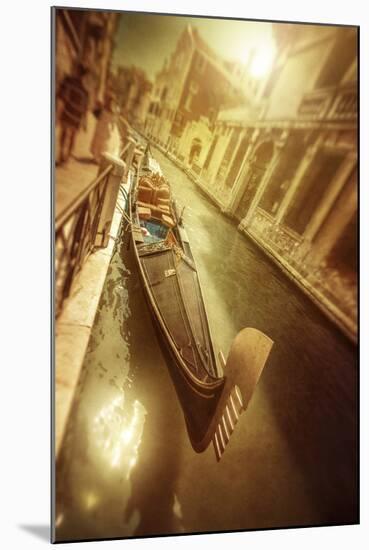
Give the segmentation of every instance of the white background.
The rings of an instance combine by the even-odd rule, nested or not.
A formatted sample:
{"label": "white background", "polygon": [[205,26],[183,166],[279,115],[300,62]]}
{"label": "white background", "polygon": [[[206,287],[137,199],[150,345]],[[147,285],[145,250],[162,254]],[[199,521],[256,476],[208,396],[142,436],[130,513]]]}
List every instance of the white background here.
{"label": "white background", "polygon": [[[1,175],[0,179],[1,269],[0,335],[1,413],[0,545],[4,548],[36,548],[47,545],[46,536],[50,510],[50,203],[50,2],[42,0],[12,2],[8,1],[1,6],[0,53],[1,57],[0,104]],[[346,2],[310,0],[303,2],[292,0],[241,2],[230,0],[217,3],[203,0],[149,1],[80,1],[59,3],[68,6],[98,7],[192,14],[217,15],[284,20],[357,24],[361,25],[361,307],[362,320],[361,357],[361,525],[352,527],[320,528],[221,535],[85,543],[77,548],[111,548],[121,546],[132,548],[183,548],[207,545],[261,548],[320,548],[332,546],[336,549],[359,548],[365,547],[364,538],[368,531],[368,376],[367,311],[368,300],[366,239],[368,235],[368,43],[369,19],[364,1],[350,0]],[[29,531],[44,526],[44,539]]]}

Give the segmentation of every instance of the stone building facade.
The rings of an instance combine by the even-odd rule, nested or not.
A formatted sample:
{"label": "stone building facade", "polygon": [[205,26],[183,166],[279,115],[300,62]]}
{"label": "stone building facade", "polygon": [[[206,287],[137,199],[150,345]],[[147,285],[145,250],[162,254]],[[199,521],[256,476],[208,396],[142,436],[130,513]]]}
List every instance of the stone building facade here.
{"label": "stone building facade", "polygon": [[72,74],[76,63],[82,63],[89,69],[89,73],[86,77],[86,84],[90,92],[90,103],[92,108],[98,100],[102,102],[106,88],[109,84],[110,63],[114,44],[113,37],[118,25],[119,13],[76,9],[59,8],[55,9],[55,58],[55,77],[56,91],[65,76]]}
{"label": "stone building facade", "polygon": [[356,27],[274,24],[273,31],[277,52],[273,66],[268,74],[256,84],[244,74],[240,77],[238,64],[228,64],[216,57],[193,29],[189,28],[180,37],[176,50],[155,81],[152,100],[145,124],[145,134],[182,167],[221,210],[235,220],[239,229],[250,237],[283,268],[350,337],[356,339],[357,327],[357,56],[358,37]]}
{"label": "stone building facade", "polygon": [[251,95],[255,95],[255,90],[250,86],[242,86],[244,74],[240,74],[240,64],[226,62],[214,53],[203,40],[196,29],[188,26],[180,37],[175,50],[155,79],[151,102],[145,126],[146,135],[198,175],[211,143],[211,136],[214,124],[220,110],[226,106],[234,106],[240,103],[249,103]]}
{"label": "stone building facade", "polygon": [[275,26],[275,37],[279,50],[279,55],[269,79],[266,83],[258,105],[252,108],[242,107],[220,111],[216,121],[212,143],[200,174],[197,178],[198,183],[223,210],[237,221],[240,229],[253,239],[289,272],[350,336],[356,336],[357,286],[356,248],[357,244],[357,29],[350,27],[324,27],[308,25],[279,25]]}
{"label": "stone building facade", "polygon": [[151,96],[152,84],[147,77],[144,71],[134,66],[128,67],[119,66],[116,73],[113,77],[113,86],[121,113],[131,124],[139,130],[143,130],[144,125],[151,100]]}

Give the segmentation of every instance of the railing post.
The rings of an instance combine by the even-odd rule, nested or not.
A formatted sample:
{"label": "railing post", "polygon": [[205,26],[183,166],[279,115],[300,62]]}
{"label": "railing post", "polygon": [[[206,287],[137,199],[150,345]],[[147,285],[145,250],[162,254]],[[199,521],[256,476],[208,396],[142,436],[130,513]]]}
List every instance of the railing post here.
{"label": "railing post", "polygon": [[129,146],[125,160],[126,166],[124,175],[123,180],[125,184],[127,181],[129,171],[131,168],[135,152],[136,145],[136,141],[133,137],[129,136],[127,140],[129,144]]}
{"label": "railing post", "polygon": [[109,240],[109,233],[117,201],[120,184],[125,173],[126,165],[120,158],[105,152],[102,156],[102,160],[99,172],[103,171],[110,165],[112,165],[112,169],[107,176],[108,180],[106,184],[105,194],[100,216],[95,242],[95,246],[100,247],[104,247],[108,246]]}
{"label": "railing post", "polygon": [[140,174],[141,166],[143,160],[144,154],[142,151],[137,151],[136,149],[135,156],[136,162],[136,166],[137,174]]}

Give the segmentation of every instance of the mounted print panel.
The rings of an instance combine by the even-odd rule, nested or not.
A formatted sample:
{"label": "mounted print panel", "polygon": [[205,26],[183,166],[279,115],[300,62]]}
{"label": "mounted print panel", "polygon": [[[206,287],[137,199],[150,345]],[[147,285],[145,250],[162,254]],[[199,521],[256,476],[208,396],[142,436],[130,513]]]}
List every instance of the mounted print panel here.
{"label": "mounted print panel", "polygon": [[358,27],[64,8],[53,8],[53,106],[55,218],[55,351],[53,409],[53,543],[358,523],[357,221],[358,163],[357,94]]}

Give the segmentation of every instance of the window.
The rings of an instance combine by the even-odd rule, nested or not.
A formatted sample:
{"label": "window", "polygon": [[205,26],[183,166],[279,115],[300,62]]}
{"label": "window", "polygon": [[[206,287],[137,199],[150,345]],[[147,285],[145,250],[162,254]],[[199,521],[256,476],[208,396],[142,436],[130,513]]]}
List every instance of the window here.
{"label": "window", "polygon": [[214,124],[217,114],[215,109],[214,108],[210,108],[208,112],[208,116],[210,124]]}
{"label": "window", "polygon": [[196,60],[196,70],[197,68],[198,72],[203,73],[206,65],[206,61],[204,57],[201,54],[197,53]]}
{"label": "window", "polygon": [[303,234],[314,213],[319,206],[320,201],[325,193],[343,161],[344,157],[334,152],[329,152],[321,149],[315,156],[302,179],[290,205],[283,222],[298,233]]}
{"label": "window", "polygon": [[190,86],[190,92],[193,94],[197,94],[199,89],[199,86],[197,82],[193,81],[191,81]]}
{"label": "window", "polygon": [[194,138],[192,142],[189,157],[189,164],[196,164],[198,160],[201,153],[202,145],[201,140],[197,138]]}

